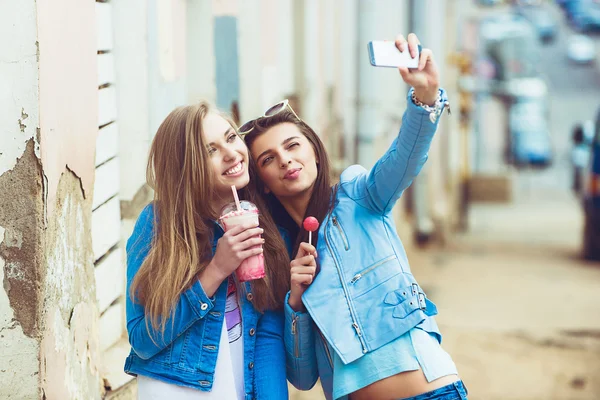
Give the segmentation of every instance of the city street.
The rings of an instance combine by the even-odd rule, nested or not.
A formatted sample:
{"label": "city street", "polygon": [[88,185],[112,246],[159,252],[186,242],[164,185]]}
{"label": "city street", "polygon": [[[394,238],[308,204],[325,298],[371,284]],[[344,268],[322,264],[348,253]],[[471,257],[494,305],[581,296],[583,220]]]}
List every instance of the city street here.
{"label": "city street", "polygon": [[[540,69],[549,86],[551,135],[556,158],[549,169],[518,171],[498,163],[496,172],[509,171],[514,174],[514,198],[511,203],[499,205],[473,204],[470,211],[470,228],[467,233],[454,236],[443,249],[411,250],[409,256],[413,272],[439,310],[438,322],[444,336],[443,347],[452,355],[469,390],[469,398],[487,400],[600,399],[600,264],[582,261],[580,254],[583,217],[580,205],[571,192],[571,129],[576,122],[593,118],[600,104],[600,74],[597,66],[575,66],[566,59],[566,46],[572,32],[557,8],[556,15],[562,25],[557,41],[541,48]],[[503,137],[485,137],[485,157],[501,161]],[[310,392],[294,393],[292,399],[321,399],[320,388]],[[486,115],[492,121],[498,116]],[[493,129],[482,134],[495,134]]]}

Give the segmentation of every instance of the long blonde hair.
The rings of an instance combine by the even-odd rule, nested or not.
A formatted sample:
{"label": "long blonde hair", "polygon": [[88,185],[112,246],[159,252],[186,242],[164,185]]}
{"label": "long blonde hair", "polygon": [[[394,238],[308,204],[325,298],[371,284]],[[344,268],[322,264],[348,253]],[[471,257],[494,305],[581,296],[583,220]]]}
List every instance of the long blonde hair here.
{"label": "long blonde hair", "polygon": [[[154,190],[154,229],[151,247],[147,256],[133,280],[130,290],[131,299],[144,306],[146,315],[154,330],[164,333],[167,319],[173,314],[181,294],[197,281],[200,272],[204,270],[212,258],[213,233],[218,210],[213,207],[215,196],[213,174],[203,132],[203,120],[211,110],[207,102],[195,105],[180,107],[171,112],[159,127],[151,146],[147,168],[147,182]],[[240,195],[256,203],[261,212],[260,222],[265,240],[264,250],[266,273],[265,279],[251,282],[254,307],[260,311],[282,307],[284,297],[289,287],[289,259],[286,248],[277,228],[260,197],[248,189],[243,189]],[[236,129],[235,125],[229,117],[222,115]]]}

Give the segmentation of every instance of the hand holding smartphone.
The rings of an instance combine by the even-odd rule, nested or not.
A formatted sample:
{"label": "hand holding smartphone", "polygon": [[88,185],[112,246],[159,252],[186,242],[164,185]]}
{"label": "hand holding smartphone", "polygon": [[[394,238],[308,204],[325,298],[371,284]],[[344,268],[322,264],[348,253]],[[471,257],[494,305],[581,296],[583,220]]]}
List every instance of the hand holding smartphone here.
{"label": "hand holding smartphone", "polygon": [[387,67],[396,68],[401,67],[414,68],[418,68],[419,64],[420,54],[422,49],[421,45],[418,45],[418,52],[414,58],[411,55],[407,46],[402,52],[397,48],[395,43],[395,41],[372,41],[368,43],[368,49],[371,65],[379,67]]}

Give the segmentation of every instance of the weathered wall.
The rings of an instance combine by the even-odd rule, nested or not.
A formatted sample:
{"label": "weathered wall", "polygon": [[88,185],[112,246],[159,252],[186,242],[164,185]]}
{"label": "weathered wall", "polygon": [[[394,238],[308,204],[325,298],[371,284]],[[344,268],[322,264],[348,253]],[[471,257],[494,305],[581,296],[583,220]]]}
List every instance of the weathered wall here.
{"label": "weathered wall", "polygon": [[62,174],[57,191],[54,217],[49,219],[45,239],[45,259],[46,277],[42,290],[44,301],[44,307],[42,315],[44,326],[41,345],[41,358],[40,377],[42,390],[47,399],[101,399],[102,387],[98,369],[100,361],[100,355],[98,351],[98,314],[95,293],[94,268],[91,246],[91,202],[83,198],[80,179],[68,170]]}
{"label": "weathered wall", "polygon": [[70,0],[37,0],[39,55],[39,83],[41,142],[41,157],[48,183],[48,214],[51,214],[55,203],[54,199],[60,177],[67,165],[81,180],[81,185],[87,197],[91,197],[94,175],[95,141],[97,132],[98,106],[95,12],[95,3],[90,1]]}
{"label": "weathered wall", "polygon": [[23,0],[16,2],[3,2],[0,17],[0,37],[4,39],[0,58],[0,156],[0,314],[0,399],[88,399],[101,398],[102,386],[97,369],[97,316],[90,233],[91,197],[94,175],[94,147],[97,130],[97,93],[94,3],[71,0]]}
{"label": "weathered wall", "polygon": [[37,317],[40,309],[39,289],[42,277],[39,270],[43,187],[41,169],[36,152],[39,156],[38,77],[38,52],[36,32],[36,13],[35,1],[3,2],[0,17],[0,38],[12,38],[3,42],[0,58],[0,149],[0,279],[2,283],[0,290],[0,378],[0,399],[27,399],[38,398],[39,344],[39,325]]}
{"label": "weathered wall", "polygon": [[39,71],[41,150],[43,171],[47,179],[47,224],[44,234],[44,244],[41,270],[45,271],[45,278],[41,287],[43,302],[40,318],[43,324],[40,351],[40,383],[42,396],[48,399],[100,399],[102,386],[98,370],[98,321],[91,236],[92,191],[94,178],[95,145],[98,128],[98,105],[95,3],[76,0],[38,0],[38,39],[40,48]]}
{"label": "weathered wall", "polygon": [[14,168],[0,175],[0,277],[4,286],[0,291],[0,378],[0,399],[29,399],[38,398],[39,343],[40,327],[38,318],[41,304],[40,287],[43,277],[39,267],[41,258],[42,190],[41,168],[33,150],[34,144],[32,138]]}

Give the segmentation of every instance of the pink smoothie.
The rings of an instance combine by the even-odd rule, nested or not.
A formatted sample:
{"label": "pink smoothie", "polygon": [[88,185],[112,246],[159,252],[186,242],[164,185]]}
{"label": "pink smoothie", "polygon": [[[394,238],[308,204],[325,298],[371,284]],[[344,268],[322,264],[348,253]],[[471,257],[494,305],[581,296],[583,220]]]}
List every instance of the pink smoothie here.
{"label": "pink smoothie", "polygon": [[[225,231],[249,221],[255,221],[258,225],[259,211],[253,203],[246,201],[240,201],[242,210],[237,211],[235,203],[230,204],[224,207],[222,211],[222,215],[220,219],[223,225]],[[264,263],[264,258],[263,253],[250,257],[244,260],[236,270],[236,275],[239,281],[243,282],[262,278],[265,276]]]}

